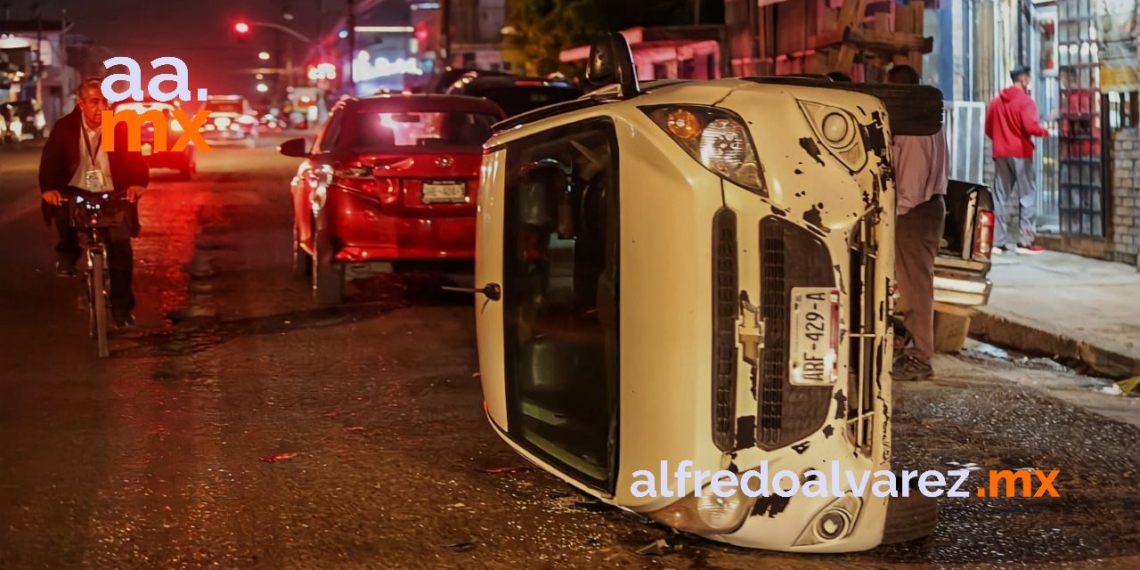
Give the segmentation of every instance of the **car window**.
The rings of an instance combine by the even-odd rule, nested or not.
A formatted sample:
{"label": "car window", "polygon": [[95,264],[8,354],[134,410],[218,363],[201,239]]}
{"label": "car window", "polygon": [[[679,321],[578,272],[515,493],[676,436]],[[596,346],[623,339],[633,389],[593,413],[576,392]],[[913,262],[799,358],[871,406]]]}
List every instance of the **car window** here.
{"label": "car window", "polygon": [[314,145],[314,151],[317,153],[324,153],[331,152],[337,145],[343,123],[343,118],[345,114],[343,110],[334,110],[331,114],[329,120],[326,124],[325,128],[321,131]]}
{"label": "car window", "polygon": [[492,125],[498,121],[498,117],[488,114],[464,112],[387,112],[359,111],[355,118],[356,136],[352,146],[357,149],[388,150],[429,147],[458,148],[478,148],[492,135]]}
{"label": "car window", "polygon": [[241,101],[208,101],[205,106],[205,109],[214,112],[244,114],[244,109]]}
{"label": "car window", "polygon": [[478,88],[470,90],[469,95],[487,98],[494,102],[509,116],[513,116],[546,106],[577,99],[582,94],[576,89],[565,87],[538,86],[532,87],[510,86],[508,87]]}
{"label": "car window", "polygon": [[612,493],[617,470],[614,442],[618,439],[617,408],[619,393],[618,349],[620,345],[618,316],[619,202],[619,166],[615,125],[609,119],[593,119],[558,128],[507,143],[504,198],[502,271],[504,358],[507,386],[508,426],[512,435],[545,460],[561,466],[586,483]]}

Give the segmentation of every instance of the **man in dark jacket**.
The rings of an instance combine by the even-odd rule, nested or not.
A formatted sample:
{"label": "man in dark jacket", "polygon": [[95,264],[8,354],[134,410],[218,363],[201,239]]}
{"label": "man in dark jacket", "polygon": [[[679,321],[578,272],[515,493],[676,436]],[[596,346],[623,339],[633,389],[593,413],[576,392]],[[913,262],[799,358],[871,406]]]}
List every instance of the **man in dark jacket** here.
{"label": "man in dark jacket", "polygon": [[985,126],[986,136],[992,140],[996,174],[994,205],[997,221],[995,231],[993,252],[1000,254],[1010,249],[1007,234],[1009,203],[1020,203],[1020,231],[1016,243],[1017,253],[1032,254],[1041,252],[1043,248],[1033,243],[1036,232],[1036,188],[1033,160],[1035,146],[1030,137],[1045,137],[1049,134],[1040,124],[1036,104],[1028,93],[1031,75],[1028,67],[1019,67],[1010,74],[1014,84],[1007,88],[992,100],[987,111]]}
{"label": "man in dark jacket", "polygon": [[112,318],[117,326],[128,327],[135,324],[132,312],[135,302],[132,289],[133,253],[130,240],[138,235],[140,229],[137,206],[137,201],[149,183],[149,169],[140,152],[128,150],[127,123],[116,124],[114,151],[106,151],[102,142],[102,113],[109,108],[102,93],[100,79],[87,79],[80,84],[77,94],[77,105],[74,111],[56,122],[42,152],[39,173],[40,189],[45,223],[55,223],[59,237],[57,245],[57,275],[74,277],[76,264],[82,252],[77,232],[70,225],[64,200],[65,194],[83,190],[90,192],[111,191],[122,192],[129,201],[126,228],[112,228],[104,234],[108,244],[108,258],[110,269]]}

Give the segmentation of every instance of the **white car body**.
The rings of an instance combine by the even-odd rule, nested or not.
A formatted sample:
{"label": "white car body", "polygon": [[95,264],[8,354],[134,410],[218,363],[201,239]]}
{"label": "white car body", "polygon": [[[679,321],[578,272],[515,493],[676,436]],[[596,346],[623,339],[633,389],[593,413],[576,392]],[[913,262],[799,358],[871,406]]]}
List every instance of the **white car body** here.
{"label": "white car body", "polygon": [[[830,460],[853,472],[891,470],[890,432],[892,343],[890,286],[894,273],[895,194],[888,157],[890,134],[883,101],[859,92],[739,79],[694,82],[660,82],[637,97],[589,106],[499,131],[486,145],[478,205],[476,284],[502,284],[503,302],[476,299],[478,346],[485,411],[497,434],[528,460],[604,502],[709,539],[746,547],[795,552],[845,552],[872,549],[884,541],[889,499],[872,496],[766,498],[722,505],[724,525],[709,525],[697,514],[690,477],[686,499],[636,496],[630,491],[637,471],[659,472],[663,460],[672,468],[691,459],[691,471],[753,470],[766,460],[769,471],[825,469]],[[518,236],[505,234],[513,189],[510,153],[535,148],[534,138],[557,129],[612,122],[618,157],[619,277],[617,311],[617,425],[610,446],[614,455],[608,482],[586,481],[577,459],[537,436],[522,436],[517,421],[565,421],[533,404],[519,404],[512,373],[512,282],[505,259]],[[642,108],[656,106],[706,106],[734,114],[745,123],[762,168],[763,191],[751,190],[706,168]],[[839,304],[833,374],[798,386],[791,378],[804,370],[791,364],[793,308],[780,296],[765,298],[764,279],[776,279],[778,263],[782,287],[816,286],[834,290]],[[756,318],[735,299],[743,292],[762,312],[764,323],[755,387],[744,341]],[[730,294],[733,316],[716,320],[717,307],[724,309]],[[864,247],[869,256],[853,262],[852,247]],[[735,362],[715,364],[718,348]],[[856,312],[869,319],[866,327],[851,321]],[[837,144],[826,144],[824,121]],[[856,296],[854,283],[869,279]],[[586,96],[603,99],[605,90]]]}

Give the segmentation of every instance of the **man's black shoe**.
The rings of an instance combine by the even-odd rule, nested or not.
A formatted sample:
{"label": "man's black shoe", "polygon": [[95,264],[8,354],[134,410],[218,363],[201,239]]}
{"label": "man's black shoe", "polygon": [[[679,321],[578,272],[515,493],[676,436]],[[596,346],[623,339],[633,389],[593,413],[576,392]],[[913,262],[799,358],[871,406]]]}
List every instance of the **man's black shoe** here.
{"label": "man's black shoe", "polygon": [[60,277],[75,277],[77,274],[74,264],[68,264],[61,261],[56,261],[56,275]]}
{"label": "man's black shoe", "polygon": [[117,315],[112,318],[116,327],[117,328],[124,328],[128,329],[137,327],[137,323],[133,315],[129,314],[124,316]]}

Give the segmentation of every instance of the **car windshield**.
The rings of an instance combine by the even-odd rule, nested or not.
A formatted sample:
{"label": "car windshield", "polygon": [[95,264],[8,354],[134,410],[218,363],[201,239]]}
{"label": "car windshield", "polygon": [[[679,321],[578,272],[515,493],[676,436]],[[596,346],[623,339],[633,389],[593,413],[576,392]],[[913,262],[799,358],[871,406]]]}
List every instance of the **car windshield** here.
{"label": "car windshield", "polygon": [[239,101],[208,101],[205,106],[206,110],[213,112],[224,113],[235,113],[239,114],[243,113],[243,104]]}
{"label": "car windshield", "polygon": [[471,91],[471,95],[487,98],[494,102],[509,116],[515,116],[539,108],[579,98],[581,94],[579,90],[570,87],[536,86],[531,87],[521,86],[509,86],[511,87],[478,88]]}
{"label": "car windshield", "polygon": [[454,111],[444,112],[379,112],[363,110],[356,114],[356,135],[352,145],[355,149],[388,151],[415,148],[479,148],[492,134],[492,126],[499,118],[490,114]]}

